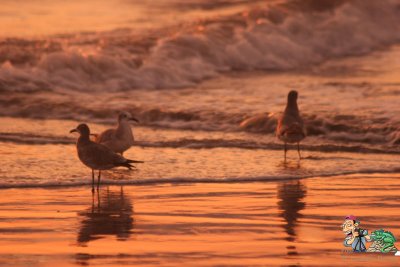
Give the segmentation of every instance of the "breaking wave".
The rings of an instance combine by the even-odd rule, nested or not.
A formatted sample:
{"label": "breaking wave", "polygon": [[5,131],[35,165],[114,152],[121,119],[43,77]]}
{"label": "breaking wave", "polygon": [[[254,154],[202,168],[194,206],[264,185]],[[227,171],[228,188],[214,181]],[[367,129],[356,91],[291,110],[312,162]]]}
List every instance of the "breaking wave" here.
{"label": "breaking wave", "polygon": [[[249,136],[245,139],[236,138],[232,139],[214,138],[209,138],[197,139],[185,137],[179,138],[172,140],[165,140],[161,141],[152,139],[135,141],[135,145],[140,147],[159,148],[179,148],[202,149],[225,148],[257,149],[270,150],[282,150],[284,145],[271,136],[264,141],[259,141],[257,135]],[[400,151],[397,145],[391,140],[388,141],[381,136],[374,137],[379,141],[371,142],[370,140],[362,142],[367,137],[361,138],[363,140],[357,139],[357,135],[341,132],[334,134],[328,134],[324,136],[318,136],[312,137],[315,142],[302,144],[302,149],[307,151],[332,152],[372,153],[377,154],[381,153],[388,154],[399,154]],[[62,136],[12,132],[0,132],[0,142],[6,142],[18,144],[39,145],[45,145],[49,144],[56,145],[75,144],[77,138]],[[342,136],[340,143],[335,136]],[[398,136],[396,136],[395,142],[398,142]],[[365,136],[369,136],[371,134],[365,134]],[[293,147],[289,144],[289,148]]]}
{"label": "breaking wave", "polygon": [[400,4],[397,0],[378,1],[309,0],[305,1],[292,1],[255,8],[235,15],[205,19],[166,29],[158,29],[157,34],[151,33],[146,36],[137,36],[130,30],[118,30],[111,32],[53,36],[45,39],[4,39],[0,41],[0,91],[43,91],[50,90],[103,91],[118,91],[139,88],[174,88],[189,87],[224,72],[261,70],[266,71],[288,71],[315,65],[333,58],[365,54],[398,42],[400,38]]}

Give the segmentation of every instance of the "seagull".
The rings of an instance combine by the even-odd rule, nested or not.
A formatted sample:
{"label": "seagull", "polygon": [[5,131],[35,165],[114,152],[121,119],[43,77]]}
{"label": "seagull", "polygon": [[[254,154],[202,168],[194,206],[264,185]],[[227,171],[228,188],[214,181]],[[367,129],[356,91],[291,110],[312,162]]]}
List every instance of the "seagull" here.
{"label": "seagull", "polygon": [[297,147],[298,151],[299,159],[301,159],[300,148],[300,143],[306,136],[306,132],[303,120],[300,115],[297,103],[298,92],[292,89],[289,93],[286,107],[282,116],[279,118],[277,127],[276,132],[277,137],[284,142],[284,156],[286,161],[287,143],[297,143]]}
{"label": "seagull", "polygon": [[77,147],[78,156],[81,162],[92,170],[92,192],[94,192],[94,171],[99,170],[98,177],[97,190],[99,187],[102,170],[107,170],[112,168],[121,166],[130,169],[135,166],[130,163],[144,163],[143,161],[139,161],[127,159],[120,155],[114,152],[107,147],[101,144],[96,143],[90,140],[90,131],[89,127],[85,124],[81,124],[76,128],[71,130],[70,133],[77,132],[81,135],[80,136],[77,141],[76,147]]}
{"label": "seagull", "polygon": [[128,112],[121,112],[118,117],[118,124],[117,128],[113,129],[108,129],[98,135],[96,135],[95,142],[106,146],[116,153],[123,155],[124,151],[128,150],[133,145],[134,141],[134,137],[130,125],[129,121],[133,121],[140,122],[136,118],[132,117],[132,115]]}

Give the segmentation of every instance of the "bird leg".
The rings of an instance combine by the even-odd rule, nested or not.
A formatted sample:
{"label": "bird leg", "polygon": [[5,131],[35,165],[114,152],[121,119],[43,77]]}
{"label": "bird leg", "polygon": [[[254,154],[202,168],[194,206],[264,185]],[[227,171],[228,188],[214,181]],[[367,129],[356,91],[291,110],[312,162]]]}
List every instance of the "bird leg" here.
{"label": "bird leg", "polygon": [[93,190],[92,188],[92,215],[94,212],[94,207],[95,209],[94,201],[94,197],[95,199]]}
{"label": "bird leg", "polygon": [[284,144],[284,159],[286,162],[287,145],[285,141]]}
{"label": "bird leg", "polygon": [[97,190],[99,190],[100,181],[101,177],[101,170],[99,170],[98,177]]}
{"label": "bird leg", "polygon": [[297,146],[299,158],[300,159],[301,159],[300,148],[299,142],[298,141]]}
{"label": "bird leg", "polygon": [[97,208],[98,212],[100,212],[101,201],[100,196],[99,190],[97,190],[97,205],[98,203]]}
{"label": "bird leg", "polygon": [[92,193],[94,193],[94,171],[92,168]]}

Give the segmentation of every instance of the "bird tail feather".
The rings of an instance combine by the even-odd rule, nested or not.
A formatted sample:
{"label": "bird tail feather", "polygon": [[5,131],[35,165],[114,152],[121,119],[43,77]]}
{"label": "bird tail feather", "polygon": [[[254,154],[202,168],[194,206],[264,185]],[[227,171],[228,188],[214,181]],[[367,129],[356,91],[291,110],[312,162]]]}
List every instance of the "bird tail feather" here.
{"label": "bird tail feather", "polygon": [[127,159],[126,161],[118,163],[117,166],[125,167],[131,170],[133,168],[137,168],[133,165],[131,164],[133,163],[144,163],[144,161],[140,161]]}
{"label": "bird tail feather", "polygon": [[132,160],[129,159],[125,162],[130,163],[144,163],[144,161]]}
{"label": "bird tail feather", "polygon": [[129,169],[130,171],[133,167],[134,168],[136,167],[132,165],[128,162],[123,162],[125,163],[119,163],[117,166],[125,167]]}

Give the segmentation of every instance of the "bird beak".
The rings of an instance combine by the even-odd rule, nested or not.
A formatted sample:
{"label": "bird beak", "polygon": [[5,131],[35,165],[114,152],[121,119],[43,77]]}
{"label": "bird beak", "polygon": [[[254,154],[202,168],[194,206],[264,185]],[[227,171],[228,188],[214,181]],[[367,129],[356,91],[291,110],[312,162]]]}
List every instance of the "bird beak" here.
{"label": "bird beak", "polygon": [[128,120],[134,121],[138,123],[139,123],[139,120],[133,117],[132,117]]}
{"label": "bird beak", "polygon": [[74,129],[70,130],[70,133],[78,132],[78,130],[77,129]]}

